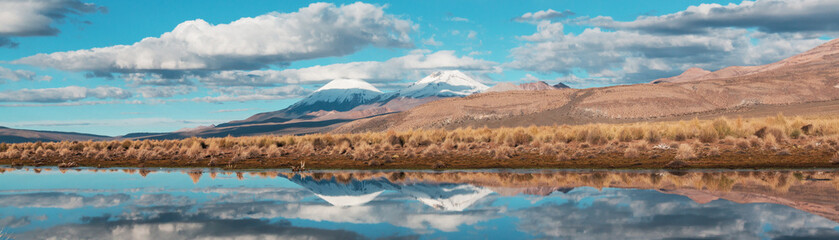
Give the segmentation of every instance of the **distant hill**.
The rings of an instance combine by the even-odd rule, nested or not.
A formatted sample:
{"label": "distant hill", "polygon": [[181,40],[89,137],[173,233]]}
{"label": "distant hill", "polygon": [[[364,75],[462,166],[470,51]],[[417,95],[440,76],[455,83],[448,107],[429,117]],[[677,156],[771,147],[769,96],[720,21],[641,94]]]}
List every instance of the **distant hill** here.
{"label": "distant hill", "polygon": [[515,91],[519,91],[523,90],[528,91],[537,91],[558,89],[569,88],[568,86],[562,83],[559,83],[555,85],[551,85],[543,81],[538,81],[534,82],[524,83],[517,85],[506,82],[499,83],[483,92],[496,92]]}
{"label": "distant hill", "polygon": [[110,137],[98,135],[69,132],[45,131],[15,129],[3,127],[0,127],[0,142],[7,143],[38,142],[37,141],[47,142],[64,141],[76,141],[99,140],[103,140],[110,139]]}
{"label": "distant hill", "polygon": [[768,65],[741,67],[730,67],[714,72],[706,73],[700,69],[692,69],[679,77],[653,84],[641,84],[582,89],[562,89],[542,91],[517,91],[482,93],[463,98],[447,99],[432,102],[407,111],[348,123],[334,131],[341,132],[381,131],[390,129],[401,130],[423,128],[491,127],[566,124],[580,124],[598,122],[631,122],[742,114],[774,114],[778,112],[806,114],[830,112],[839,112],[839,38],[826,43],[804,53]]}

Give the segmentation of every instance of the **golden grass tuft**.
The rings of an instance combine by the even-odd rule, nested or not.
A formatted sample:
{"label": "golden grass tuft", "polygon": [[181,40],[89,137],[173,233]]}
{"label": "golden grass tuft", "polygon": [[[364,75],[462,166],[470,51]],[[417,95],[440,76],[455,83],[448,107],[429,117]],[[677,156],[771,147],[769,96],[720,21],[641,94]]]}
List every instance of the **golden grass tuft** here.
{"label": "golden grass tuft", "polygon": [[677,150],[677,153],[675,157],[676,160],[689,160],[694,159],[697,157],[693,147],[691,145],[687,144],[680,144]]}

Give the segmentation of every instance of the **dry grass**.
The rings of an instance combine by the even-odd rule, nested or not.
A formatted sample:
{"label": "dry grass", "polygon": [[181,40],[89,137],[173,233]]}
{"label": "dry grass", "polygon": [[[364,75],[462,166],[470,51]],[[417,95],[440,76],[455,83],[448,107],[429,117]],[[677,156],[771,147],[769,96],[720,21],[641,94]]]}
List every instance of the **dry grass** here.
{"label": "dry grass", "polygon": [[666,155],[681,160],[719,156],[722,148],[728,151],[768,151],[772,154],[785,155],[792,149],[826,150],[839,148],[839,116],[806,118],[779,115],[767,118],[699,120],[655,123],[566,125],[556,126],[505,128],[462,128],[448,131],[435,129],[360,133],[354,134],[317,134],[298,136],[256,136],[252,137],[192,138],[177,140],[40,142],[12,144],[0,144],[0,159],[23,160],[43,165],[91,159],[104,162],[129,159],[141,162],[160,160],[191,162],[212,160],[217,164],[257,159],[261,161],[292,160],[310,157],[339,158],[371,163],[371,167],[386,164],[390,158],[436,158],[444,156],[461,156],[492,159],[509,159],[526,155],[553,156],[560,161],[585,159],[608,154],[621,155],[626,158],[638,158],[648,153],[652,156]]}
{"label": "dry grass", "polygon": [[697,157],[693,147],[691,145],[687,144],[680,144],[677,150],[676,154],[675,159],[680,160],[687,160],[694,159]]}

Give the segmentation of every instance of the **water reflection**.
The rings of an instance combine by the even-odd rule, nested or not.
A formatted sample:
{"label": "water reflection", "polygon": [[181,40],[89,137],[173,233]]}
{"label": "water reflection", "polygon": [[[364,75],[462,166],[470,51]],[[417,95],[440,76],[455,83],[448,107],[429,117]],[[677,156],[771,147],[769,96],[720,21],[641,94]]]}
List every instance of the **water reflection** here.
{"label": "water reflection", "polygon": [[632,239],[688,238],[762,239],[771,238],[839,238],[839,171],[742,171],[688,172],[564,171],[499,172],[495,171],[433,172],[309,172],[298,174],[280,171],[248,172],[228,172],[209,170],[85,169],[60,170],[51,168],[0,168],[0,229],[18,239],[58,238],[129,239],[239,238],[314,239],[440,238],[447,239],[478,238],[503,239],[537,238]]}

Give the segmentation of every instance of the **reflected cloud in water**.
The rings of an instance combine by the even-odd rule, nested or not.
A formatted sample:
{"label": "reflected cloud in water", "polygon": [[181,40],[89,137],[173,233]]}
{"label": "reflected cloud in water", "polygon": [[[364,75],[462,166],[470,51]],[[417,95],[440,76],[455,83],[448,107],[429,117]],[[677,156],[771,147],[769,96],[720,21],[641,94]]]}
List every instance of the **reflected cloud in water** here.
{"label": "reflected cloud in water", "polygon": [[297,174],[286,172],[218,172],[205,170],[165,171],[138,170],[54,171],[18,169],[4,169],[0,182],[40,182],[30,189],[5,184],[0,187],[0,226],[17,239],[57,238],[62,239],[182,239],[207,238],[296,239],[491,238],[650,239],[673,238],[718,238],[741,239],[766,238],[839,238],[839,224],[834,213],[839,190],[836,183],[837,172],[694,172],[673,174],[660,172],[574,172],[568,171],[518,172],[320,172]]}

